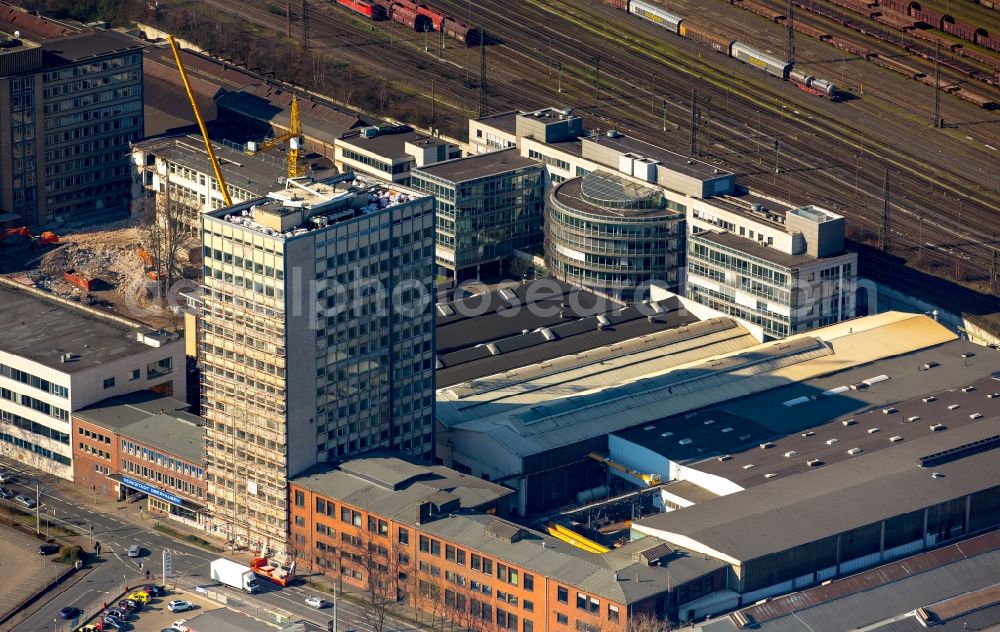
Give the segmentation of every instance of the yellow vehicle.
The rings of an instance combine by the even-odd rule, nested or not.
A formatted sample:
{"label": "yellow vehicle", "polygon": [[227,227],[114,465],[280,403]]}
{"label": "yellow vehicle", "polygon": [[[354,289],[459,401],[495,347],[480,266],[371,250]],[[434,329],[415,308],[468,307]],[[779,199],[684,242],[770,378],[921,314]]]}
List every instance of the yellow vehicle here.
{"label": "yellow vehicle", "polygon": [[148,604],[150,600],[150,596],[147,592],[141,591],[135,591],[128,595],[127,599],[132,600],[144,605]]}
{"label": "yellow vehicle", "polygon": [[88,624],[78,628],[76,632],[100,632],[100,628],[93,624]]}

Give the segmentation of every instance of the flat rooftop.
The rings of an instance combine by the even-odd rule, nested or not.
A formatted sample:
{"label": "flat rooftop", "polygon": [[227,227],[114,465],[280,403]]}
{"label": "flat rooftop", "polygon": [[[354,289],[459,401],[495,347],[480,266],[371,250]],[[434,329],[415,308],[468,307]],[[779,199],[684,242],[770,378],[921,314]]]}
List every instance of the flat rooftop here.
{"label": "flat rooftop", "polygon": [[92,58],[129,51],[141,51],[142,47],[136,40],[112,30],[87,30],[80,33],[41,40],[44,56],[44,64],[48,66],[80,62]]}
{"label": "flat rooftop", "polygon": [[520,113],[515,110],[504,112],[477,118],[476,121],[495,128],[503,132],[513,135],[516,133],[516,118]]}
{"label": "flat rooftop", "polygon": [[[615,435],[698,470],[723,477],[745,488],[768,482],[765,474],[789,475],[803,470],[805,461],[817,457],[827,464],[852,458],[846,451],[857,446],[868,452],[891,445],[890,437],[901,436],[904,441],[931,434],[930,424],[942,423],[949,429],[975,422],[967,416],[979,412],[985,416],[1000,414],[1000,397],[991,399],[986,396],[1000,390],[1000,382],[988,377],[1000,369],[1000,354],[963,340],[955,340],[913,352],[878,360],[835,373],[790,384],[722,403],[691,413],[664,418]],[[883,375],[890,377],[858,390],[849,387]],[[936,400],[925,404],[922,397],[934,395]],[[760,443],[771,442],[775,447],[759,449]],[[897,411],[886,415],[880,410],[891,407]],[[833,437],[839,442],[828,446],[825,442]],[[729,455],[729,460],[717,461],[719,455]],[[789,451],[799,452],[791,457],[783,457]],[[922,371],[923,364],[932,364],[931,368]],[[879,428],[877,433],[867,433],[870,428]],[[961,408],[948,410],[956,402]],[[977,390],[961,391],[971,385]],[[843,425],[850,418],[857,423]],[[914,415],[922,419],[908,421]]]}
{"label": "flat rooftop", "polygon": [[784,228],[785,215],[793,210],[794,206],[758,195],[753,192],[737,186],[737,191],[730,195],[714,196],[705,200],[707,204],[748,218],[758,222]]}
{"label": "flat rooftop", "polygon": [[[437,306],[436,336],[438,369],[436,373],[437,389],[478,378],[534,364],[556,357],[573,355],[597,348],[695,322],[697,318],[681,309],[676,299],[660,302],[658,313],[649,318],[635,306],[623,309],[619,305],[584,290],[550,279],[543,279]],[[598,330],[599,316],[608,319],[608,326]]]}
{"label": "flat rooftop", "polygon": [[722,231],[703,231],[690,236],[689,239],[702,240],[709,243],[733,249],[748,256],[757,258],[783,268],[791,269],[817,261],[819,259],[807,254],[796,255],[788,254],[776,248],[763,245],[756,240],[738,236],[733,233]]}
{"label": "flat rooftop", "polygon": [[[653,217],[683,217],[683,213],[667,208],[661,191],[653,186],[646,186],[618,174],[607,171],[597,170],[584,176],[567,180],[553,187],[550,196],[568,209],[609,218],[634,219]],[[627,203],[643,206],[639,208],[616,208],[610,205],[623,205]]]}
{"label": "flat rooftop", "polygon": [[[287,176],[287,164],[282,153],[268,153],[249,156],[226,144],[213,142],[213,148],[227,184],[249,191],[253,194],[262,197],[279,185],[278,178]],[[175,163],[186,166],[202,173],[212,175],[213,167],[205,151],[204,142],[200,135],[189,134],[185,135],[155,138],[133,143],[134,147]]]}
{"label": "flat rooftop", "polygon": [[[63,373],[75,373],[90,369],[124,358],[151,351],[155,348],[137,340],[137,333],[149,329],[137,323],[131,326],[124,321],[95,315],[66,302],[44,296],[35,291],[5,281],[0,283],[0,295],[4,324],[0,329],[0,351],[22,357],[49,367]],[[64,354],[72,354],[70,361],[62,362]],[[161,347],[164,355],[172,353]]]}
{"label": "flat rooftop", "polygon": [[[976,419],[1000,416],[1000,382],[987,377],[964,387],[935,390],[923,396],[901,402],[869,407],[860,412],[762,443],[768,448],[754,446],[749,450],[728,454],[732,458],[723,462],[713,459],[694,465],[695,469],[726,478],[745,488],[764,483],[777,477],[790,476],[806,470],[808,461],[818,461],[817,467],[854,459],[861,455],[883,450],[895,444],[949,431],[976,423]],[[812,397],[825,398],[851,397],[851,390],[842,394],[824,395],[820,393]],[[821,407],[813,407],[816,417],[822,416]],[[879,390],[879,383],[869,387],[874,391]],[[790,405],[810,406],[811,402]]]}
{"label": "flat rooftop", "polygon": [[615,135],[610,137],[607,133],[593,134],[582,139],[584,146],[588,143],[593,143],[600,146],[614,149],[618,151],[657,161],[668,169],[702,181],[708,181],[733,175],[733,174],[701,161],[669,150],[618,132],[610,132]]}
{"label": "flat rooftop", "polygon": [[443,161],[415,169],[415,170],[450,182],[457,183],[480,179],[529,168],[534,167],[541,171],[541,163],[536,160],[520,156],[516,147],[502,150],[476,154],[466,157]]}
{"label": "flat rooftop", "polygon": [[424,194],[395,184],[367,181],[359,178],[351,182],[339,182],[337,176],[323,180],[296,179],[287,181],[285,188],[279,191],[270,191],[264,199],[243,203],[203,215],[227,222],[279,239],[289,239],[342,222],[349,221],[395,206],[428,197]]}
{"label": "flat rooftop", "polygon": [[355,147],[389,160],[409,160],[414,158],[406,152],[405,143],[430,144],[434,146],[441,145],[448,145],[447,141],[414,131],[407,127],[405,131],[393,133],[381,133],[371,138],[367,138],[359,134],[349,133],[336,141],[340,144]]}
{"label": "flat rooftop", "polygon": [[747,446],[774,437],[774,431],[747,418],[719,408],[714,408],[672,417],[614,433],[616,437],[647,449],[674,461],[685,462],[717,454],[728,454],[739,451]]}
{"label": "flat rooftop", "polygon": [[[859,527],[949,501],[1000,485],[1000,468],[995,467],[1000,441],[1000,416],[955,429],[901,442],[879,451],[861,454],[849,460],[803,471],[795,476],[779,477],[768,483],[671,512],[648,517],[634,523],[632,529],[671,541],[678,538],[699,543],[714,555],[736,562],[753,560],[769,554],[787,550]],[[951,458],[922,465],[922,458],[948,450],[958,450]],[[983,441],[992,442],[984,449],[963,449]]]}

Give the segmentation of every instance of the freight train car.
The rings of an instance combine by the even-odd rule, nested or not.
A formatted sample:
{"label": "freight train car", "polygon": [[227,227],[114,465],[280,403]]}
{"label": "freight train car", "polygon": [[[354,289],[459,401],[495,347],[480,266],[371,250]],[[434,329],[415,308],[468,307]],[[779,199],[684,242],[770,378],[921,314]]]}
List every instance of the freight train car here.
{"label": "freight train car", "polygon": [[789,62],[761,52],[755,49],[737,41],[732,44],[730,48],[730,56],[734,58],[762,69],[769,74],[786,80],[790,71],[792,66]]}
{"label": "freight train car", "polygon": [[384,19],[388,17],[386,9],[382,6],[373,2],[366,0],[335,0],[340,4],[371,19],[377,20]]}
{"label": "freight train car", "polygon": [[445,34],[461,41],[467,46],[474,46],[479,44],[482,35],[479,29],[472,27],[446,16],[442,23],[442,29]]}
{"label": "freight train car", "polygon": [[394,2],[390,8],[390,16],[392,20],[401,23],[417,32],[425,32],[433,30],[433,25],[430,19],[426,16],[419,13],[415,10]]}
{"label": "freight train car", "polygon": [[658,6],[643,0],[631,0],[628,11],[633,14],[646,20],[656,23],[670,31],[678,34],[683,18],[668,12]]}
{"label": "freight train car", "polygon": [[707,46],[720,53],[729,56],[730,50],[734,40],[717,35],[694,24],[686,20],[680,25],[680,35]]}

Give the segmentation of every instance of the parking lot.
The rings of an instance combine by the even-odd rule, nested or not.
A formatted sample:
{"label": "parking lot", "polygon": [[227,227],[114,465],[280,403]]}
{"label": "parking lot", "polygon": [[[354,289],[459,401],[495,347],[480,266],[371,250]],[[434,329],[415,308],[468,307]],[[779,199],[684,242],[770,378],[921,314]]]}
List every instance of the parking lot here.
{"label": "parking lot", "polygon": [[55,555],[43,556],[38,554],[39,540],[3,525],[0,529],[0,578],[18,578],[18,581],[0,581],[0,613],[6,611],[37,591],[60,573],[66,570],[67,566],[53,562]]}
{"label": "parking lot", "polygon": [[[142,607],[127,623],[131,624],[126,628],[130,632],[156,632],[171,627],[172,622],[182,619],[190,619],[203,613],[223,606],[198,594],[180,590],[169,589],[164,597],[153,598],[149,604]],[[194,610],[180,613],[174,613],[168,610],[167,605],[170,601],[179,599],[186,600],[195,604]],[[93,619],[87,623],[93,623]]]}

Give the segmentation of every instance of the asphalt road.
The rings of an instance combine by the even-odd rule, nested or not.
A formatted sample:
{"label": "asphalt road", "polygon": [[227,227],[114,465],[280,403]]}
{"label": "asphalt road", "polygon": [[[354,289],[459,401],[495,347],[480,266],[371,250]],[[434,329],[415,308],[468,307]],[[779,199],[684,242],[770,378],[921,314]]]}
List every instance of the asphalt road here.
{"label": "asphalt road", "polygon": [[[93,540],[101,543],[101,557],[82,580],[53,591],[27,609],[31,614],[8,629],[14,632],[61,632],[71,629],[72,623],[58,618],[57,613],[63,606],[74,606],[91,612],[123,589],[126,582],[130,587],[142,582],[138,562],[155,575],[162,572],[162,551],[166,548],[173,552],[173,577],[166,583],[192,590],[199,586],[211,586],[213,590],[227,593],[264,612],[271,607],[291,613],[294,619],[301,619],[325,627],[333,618],[333,607],[317,610],[304,604],[305,598],[319,593],[299,584],[283,588],[261,579],[262,593],[250,595],[219,586],[208,577],[210,561],[220,556],[129,520],[129,513],[121,503],[104,502],[104,507],[92,507],[68,497],[58,488],[69,483],[54,477],[25,468],[6,459],[0,459],[0,471],[14,473],[16,481],[2,485],[16,493],[24,493],[34,499],[37,482],[40,491],[41,511],[51,519],[73,526],[86,536],[93,527]],[[373,626],[365,621],[363,609],[355,603],[342,599],[338,603],[338,631],[375,632]],[[384,628],[384,632],[416,630],[416,625],[390,618]],[[141,558],[127,558],[127,548],[138,543],[143,549]]]}

